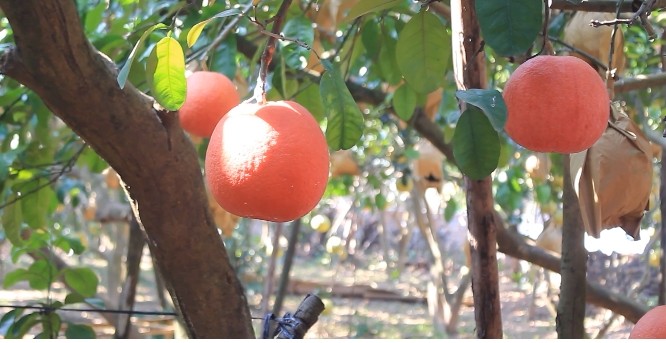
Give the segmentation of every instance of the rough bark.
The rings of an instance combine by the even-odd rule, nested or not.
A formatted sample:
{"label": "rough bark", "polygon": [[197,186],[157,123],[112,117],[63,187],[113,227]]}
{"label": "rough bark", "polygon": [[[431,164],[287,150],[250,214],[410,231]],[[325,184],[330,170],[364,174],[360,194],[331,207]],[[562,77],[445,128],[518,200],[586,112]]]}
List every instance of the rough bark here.
{"label": "rough bark", "polygon": [[563,221],[561,271],[560,299],[558,304],[556,324],[559,338],[576,338],[580,339],[584,338],[585,332],[584,322],[585,318],[585,293],[587,254],[584,244],[585,229],[583,224],[578,200],[573,187],[572,178],[569,168],[569,155],[564,155],[563,162],[564,162]]}
{"label": "rough bark", "polygon": [[148,244],[164,274],[167,287],[191,338],[253,338],[250,314],[242,288],[229,262],[228,257],[208,209],[200,167],[194,147],[179,127],[176,114],[156,110],[152,99],[129,85],[121,90],[116,81],[117,70],[114,64],[92,47],[83,34],[74,1],[42,0],[0,0],[0,5],[13,29],[16,47],[5,52],[0,58],[0,72],[20,82],[38,94],[49,108],[80,136],[117,171],[121,177],[135,213],[148,238]]}
{"label": "rough bark", "polygon": [[[475,180],[465,177],[465,184],[467,200],[468,226],[468,236],[471,245],[472,281],[477,338],[503,338],[499,292],[499,277],[497,259],[496,236],[497,224],[495,220],[493,205],[492,178],[488,176],[481,180]],[[453,0],[451,6],[453,47],[454,75],[458,89],[483,89],[486,85],[485,61],[482,52],[482,42],[478,23],[475,11],[475,1]],[[460,105],[461,111],[465,110],[465,105],[462,101]]]}

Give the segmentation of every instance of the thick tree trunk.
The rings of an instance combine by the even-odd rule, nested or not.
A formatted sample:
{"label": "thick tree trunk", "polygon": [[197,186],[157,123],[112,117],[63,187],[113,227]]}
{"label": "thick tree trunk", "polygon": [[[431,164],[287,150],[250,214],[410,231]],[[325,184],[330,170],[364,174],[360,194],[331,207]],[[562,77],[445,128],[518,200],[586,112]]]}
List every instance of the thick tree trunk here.
{"label": "thick tree trunk", "polygon": [[563,160],[564,166],[563,219],[562,246],[560,299],[558,305],[556,325],[559,339],[572,338],[584,339],[585,331],[584,323],[585,315],[585,293],[587,258],[587,252],[584,245],[584,239],[585,229],[583,224],[578,200],[573,187],[571,174],[569,170],[569,155],[565,155]]}
{"label": "thick tree trunk", "polygon": [[0,0],[0,5],[13,29],[16,47],[5,52],[0,58],[0,72],[22,83],[40,96],[48,107],[82,138],[120,174],[136,215],[147,235],[149,247],[164,274],[167,287],[191,337],[200,338],[253,338],[250,314],[242,288],[230,264],[226,251],[209,212],[199,162],[194,148],[178,125],[177,114],[156,110],[152,99],[129,85],[121,90],[116,81],[117,70],[115,65],[92,47],[83,34],[74,1],[48,0]]}
{"label": "thick tree trunk", "polygon": [[[473,180],[465,177],[469,234],[468,236],[471,244],[472,282],[476,324],[477,338],[502,338],[503,334],[499,296],[499,283],[497,259],[496,236],[497,225],[494,214],[492,187],[492,180],[490,176],[480,180]],[[452,0],[451,5],[454,72],[458,89],[485,88],[485,61],[482,52],[482,44],[478,22],[476,17],[474,1]],[[465,104],[460,102],[461,111],[465,109]]]}

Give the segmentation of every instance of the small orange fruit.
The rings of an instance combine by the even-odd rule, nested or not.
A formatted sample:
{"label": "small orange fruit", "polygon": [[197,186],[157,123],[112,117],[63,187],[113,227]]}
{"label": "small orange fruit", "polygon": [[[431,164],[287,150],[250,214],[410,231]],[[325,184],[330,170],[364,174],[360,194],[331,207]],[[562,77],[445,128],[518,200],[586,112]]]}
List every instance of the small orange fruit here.
{"label": "small orange fruit", "polygon": [[240,97],[233,82],[223,74],[215,72],[205,71],[196,71],[187,78],[187,88],[186,99],[179,111],[179,118],[181,127],[188,133],[201,137],[210,137],[215,127],[219,121],[227,112],[240,103]]}
{"label": "small orange fruit", "polygon": [[588,149],[598,140],[606,128],[610,112],[610,100],[604,82],[594,69],[577,57],[569,56],[537,56],[520,65],[510,77],[505,86],[503,94],[508,113],[505,128],[506,132],[515,142],[528,149],[539,152],[573,153]]}
{"label": "small orange fruit", "polygon": [[212,135],[207,149],[205,163],[205,176],[212,193],[218,203],[227,211],[238,216],[280,222],[294,220],[310,212],[317,204],[323,195],[327,183],[329,171],[329,156],[327,142],[317,122],[307,109],[292,101],[276,101],[263,104],[255,104],[243,103],[233,109],[220,120]]}
{"label": "small orange fruit", "polygon": [[633,328],[628,338],[641,339],[666,339],[666,305],[662,305],[653,308],[647,312],[644,316],[640,318]]}

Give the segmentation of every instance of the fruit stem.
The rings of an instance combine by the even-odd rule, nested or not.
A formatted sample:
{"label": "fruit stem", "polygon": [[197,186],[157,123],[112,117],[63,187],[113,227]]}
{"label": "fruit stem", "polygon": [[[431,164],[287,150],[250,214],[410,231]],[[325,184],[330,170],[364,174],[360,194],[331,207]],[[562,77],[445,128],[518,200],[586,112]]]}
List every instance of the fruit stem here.
{"label": "fruit stem", "polygon": [[290,7],[292,0],[283,0],[283,1],[275,16],[269,20],[273,22],[272,30],[271,31],[272,35],[269,35],[266,46],[262,54],[257,86],[254,92],[254,98],[261,104],[266,104],[266,82],[269,66],[275,52],[277,40],[280,35],[281,28],[288,9]]}

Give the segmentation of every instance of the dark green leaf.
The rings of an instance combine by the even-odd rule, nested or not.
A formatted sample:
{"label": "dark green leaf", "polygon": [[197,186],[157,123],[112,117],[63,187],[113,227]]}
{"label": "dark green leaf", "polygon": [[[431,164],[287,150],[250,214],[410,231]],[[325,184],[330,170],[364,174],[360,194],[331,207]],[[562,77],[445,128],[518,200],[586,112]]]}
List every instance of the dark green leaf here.
{"label": "dark green leaf", "polygon": [[95,31],[102,21],[104,12],[107,5],[107,1],[99,1],[98,4],[91,9],[86,12],[85,17],[85,24],[84,22],[85,31],[89,33]]}
{"label": "dark green leaf", "polygon": [[80,294],[85,297],[91,297],[95,295],[97,291],[98,279],[95,273],[89,268],[68,268],[64,270],[64,277],[65,281],[72,289]]}
{"label": "dark green leaf", "polygon": [[377,37],[381,37],[381,33],[379,21],[372,19],[366,21],[361,31],[361,39],[366,51],[369,58],[374,61],[378,59],[381,48],[381,40]]}
{"label": "dark green leaf", "polygon": [[156,101],[166,109],[172,111],[178,110],[185,101],[186,92],[185,61],[183,51],[178,41],[171,37],[163,37],[155,46],[149,58],[146,71],[152,94]]}
{"label": "dark green leaf", "polygon": [[54,312],[50,312],[43,315],[41,322],[42,322],[42,327],[43,331],[39,334],[44,336],[42,338],[57,338],[62,324],[62,320],[58,314]]}
{"label": "dark green leaf", "polygon": [[[314,39],[314,30],[312,26],[312,22],[306,17],[302,15],[292,18],[286,22],[282,32],[282,35],[291,39],[295,39],[309,46],[312,46]],[[279,43],[285,63],[291,68],[300,70],[306,67],[308,62],[309,50],[292,41],[284,40],[280,40]]]}
{"label": "dark green leaf", "polygon": [[83,303],[85,302],[85,298],[81,295],[78,293],[69,293],[65,298],[65,304]]}
{"label": "dark green leaf", "polygon": [[444,25],[438,17],[431,12],[423,11],[412,17],[400,33],[396,47],[396,61],[403,76],[413,89],[419,93],[428,93],[434,91],[443,83],[445,74],[449,67],[451,56],[451,39]]}
{"label": "dark green leaf", "polygon": [[122,68],[119,72],[117,79],[117,81],[121,89],[124,88],[131,67],[140,47],[144,44],[143,43],[152,32],[157,29],[163,29],[168,27],[161,23],[160,23],[153,26],[147,30],[143,33],[139,40],[133,48],[127,60]]}
{"label": "dark green leaf", "polygon": [[96,339],[96,333],[90,326],[82,324],[74,324],[68,321],[67,328],[65,332],[65,337],[68,339]]}
{"label": "dark green leaf", "polygon": [[487,0],[485,1],[476,1],[475,5],[481,33],[486,43],[502,56],[510,56],[524,53],[533,43],[542,27],[543,17],[542,1],[528,0]]}
{"label": "dark green leaf", "polygon": [[415,108],[417,104],[417,94],[410,88],[408,84],[402,84],[395,92],[393,96],[392,102],[394,109],[396,113],[402,120],[407,121],[412,117]]}
{"label": "dark green leaf", "polygon": [[498,134],[493,128],[490,122],[479,108],[472,106],[468,106],[467,110],[464,111],[458,121],[452,141],[453,153],[461,171],[470,178],[475,180],[479,180],[491,174],[497,166],[500,153],[500,146]]}
{"label": "dark green leaf", "polygon": [[10,326],[18,320],[22,316],[24,309],[14,309],[4,314],[0,319],[0,336],[7,336]]}
{"label": "dark green leaf", "polygon": [[354,146],[362,136],[364,128],[364,118],[360,110],[355,102],[340,73],[330,62],[324,60],[322,63],[327,71],[321,76],[320,92],[327,119],[326,137],[329,147],[334,150],[348,149]]}
{"label": "dark green leaf", "polygon": [[343,21],[343,23],[348,23],[360,16],[373,12],[376,12],[392,8],[404,2],[403,0],[364,0],[362,1],[358,1],[349,11],[347,15]]}
{"label": "dark green leaf", "polygon": [[507,110],[506,105],[500,92],[496,90],[474,89],[470,89],[468,90],[460,90],[456,92],[456,97],[465,102],[481,109],[488,118],[496,131],[503,132],[507,114]]}
{"label": "dark green leaf", "polygon": [[211,69],[222,73],[232,80],[234,79],[237,71],[237,63],[236,59],[237,49],[237,44],[236,35],[229,35],[217,48],[214,53],[210,55],[209,59],[212,65]]}
{"label": "dark green leaf", "polygon": [[23,245],[23,240],[21,237],[21,231],[23,220],[23,215],[21,203],[21,200],[18,200],[16,194],[12,194],[7,201],[11,203],[3,209],[2,225],[5,231],[5,234],[7,238],[13,245],[18,247]]}

